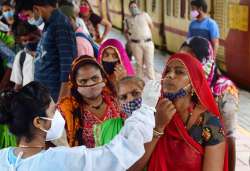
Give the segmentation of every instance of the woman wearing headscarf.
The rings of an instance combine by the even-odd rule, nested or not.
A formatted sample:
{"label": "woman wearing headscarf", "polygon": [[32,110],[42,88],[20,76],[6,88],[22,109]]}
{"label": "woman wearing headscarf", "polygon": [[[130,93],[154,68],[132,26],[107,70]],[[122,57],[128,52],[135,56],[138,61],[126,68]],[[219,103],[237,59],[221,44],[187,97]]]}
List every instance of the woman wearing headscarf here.
{"label": "woman wearing headscarf", "polygon": [[235,135],[237,118],[238,105],[239,103],[238,90],[234,83],[228,78],[221,74],[216,66],[215,62],[215,58],[212,47],[209,41],[201,37],[194,37],[184,42],[181,48],[181,51],[191,53],[202,63],[204,71],[205,71],[208,83],[219,107],[220,112],[223,118],[225,126],[226,139],[228,144],[229,160],[230,161],[229,166],[229,171],[234,171],[235,169],[236,154],[235,145],[236,147],[235,140]]}
{"label": "woman wearing headscarf", "polygon": [[124,47],[120,41],[116,39],[108,39],[101,45],[99,51],[97,61],[102,65],[104,69],[111,81],[115,84],[121,79],[126,76],[134,76],[135,74],[134,70]]}
{"label": "woman wearing headscarf", "polygon": [[161,113],[169,116],[168,121],[163,127],[156,127],[154,130],[154,138],[151,143],[146,145],[146,153],[140,161],[131,168],[131,170],[139,168],[138,170],[146,166],[149,159],[148,167],[148,171],[223,171],[221,170],[227,171],[227,163],[226,146],[224,138],[223,125],[219,111],[207,82],[200,62],[189,54],[178,53],[170,57],[162,76],[162,95],[156,108],[156,113]]}
{"label": "woman wearing headscarf", "polygon": [[[167,63],[166,68],[163,73],[162,78],[162,89],[163,97],[172,101],[176,109],[176,112],[164,131],[164,135],[160,138],[152,155],[149,165],[149,171],[164,171],[171,170],[180,171],[189,170],[196,171],[203,170],[216,171],[227,170],[227,156],[225,156],[225,146],[223,126],[218,108],[208,85],[200,62],[188,54],[183,54],[179,53],[172,56]],[[160,110],[164,112],[164,104]],[[225,160],[226,165],[223,164]]]}
{"label": "woman wearing headscarf", "polygon": [[[107,143],[119,132],[123,124],[123,121],[126,117],[126,115],[120,111],[116,99],[116,92],[104,71],[94,58],[89,56],[82,56],[77,58],[73,61],[72,68],[70,75],[71,95],[65,98],[60,102],[59,107],[66,121],[66,129],[68,140],[70,146],[75,146],[84,145],[90,148]],[[103,131],[106,127],[102,124],[108,120],[109,131]],[[113,119],[116,121],[109,121]]]}

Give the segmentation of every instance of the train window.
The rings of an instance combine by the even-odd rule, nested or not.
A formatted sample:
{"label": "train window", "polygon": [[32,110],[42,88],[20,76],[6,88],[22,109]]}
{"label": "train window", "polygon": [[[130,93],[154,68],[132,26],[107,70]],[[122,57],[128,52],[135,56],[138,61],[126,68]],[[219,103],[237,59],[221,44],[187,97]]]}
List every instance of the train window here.
{"label": "train window", "polygon": [[152,12],[155,12],[156,8],[156,0],[152,0]]}
{"label": "train window", "polygon": [[181,2],[180,1],[181,9],[181,18],[185,18],[186,14],[186,0],[180,0]]}
{"label": "train window", "polygon": [[166,3],[166,8],[167,10],[166,11],[168,16],[171,16],[171,11],[172,13],[171,9],[172,5],[172,0],[167,0]]}

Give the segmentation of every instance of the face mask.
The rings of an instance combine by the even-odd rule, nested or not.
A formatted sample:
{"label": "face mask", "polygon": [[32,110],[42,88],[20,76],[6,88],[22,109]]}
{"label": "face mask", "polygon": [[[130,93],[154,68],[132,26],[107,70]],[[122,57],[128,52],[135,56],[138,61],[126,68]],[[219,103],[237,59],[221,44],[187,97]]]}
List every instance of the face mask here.
{"label": "face mask", "polygon": [[199,14],[200,13],[196,10],[192,10],[191,13],[191,18],[194,19],[198,18]]}
{"label": "face mask", "polygon": [[28,19],[28,17],[22,13],[19,13],[18,16],[19,19],[23,21],[27,21]]}
{"label": "face mask", "polygon": [[33,18],[29,19],[28,18],[28,23],[32,25],[39,26],[43,23],[43,20],[41,16],[37,19],[37,20]]}
{"label": "face mask", "polygon": [[80,9],[80,13],[83,14],[88,14],[90,10],[91,9],[87,6],[81,6]]}
{"label": "face mask", "polygon": [[174,93],[164,93],[164,97],[170,99],[168,100],[173,101],[182,97],[186,96],[188,94],[187,90],[190,85],[189,83],[188,85],[183,88],[182,88],[176,92]]}
{"label": "face mask", "polygon": [[77,90],[83,97],[91,99],[95,99],[96,98],[102,93],[103,87],[105,87],[105,83],[103,82],[98,83],[93,85],[87,86],[82,87],[78,86]]}
{"label": "face mask", "polygon": [[135,7],[131,7],[133,8],[130,8],[130,11],[133,16],[135,16],[139,14],[140,14],[140,12],[139,8]]}
{"label": "face mask", "polygon": [[140,108],[141,107],[142,99],[143,98],[137,98],[139,99],[135,99],[125,104],[121,105],[122,109],[122,111],[128,115],[128,117],[132,115],[133,111],[134,111]]}
{"label": "face mask", "polygon": [[14,13],[11,9],[11,11],[4,12],[3,15],[5,19],[13,18],[14,14]]}
{"label": "face mask", "polygon": [[26,48],[30,51],[35,52],[37,48],[38,42],[29,42],[26,46]]}
{"label": "face mask", "polygon": [[56,110],[54,115],[53,119],[45,117],[41,117],[41,119],[50,120],[51,122],[51,128],[48,130],[40,129],[47,133],[46,137],[46,141],[51,141],[57,139],[61,137],[63,133],[65,125],[65,121],[61,114],[59,110]]}
{"label": "face mask", "polygon": [[118,61],[110,62],[102,61],[102,63],[103,67],[107,74],[111,75],[111,73],[112,75],[115,70],[116,65],[120,62]]}

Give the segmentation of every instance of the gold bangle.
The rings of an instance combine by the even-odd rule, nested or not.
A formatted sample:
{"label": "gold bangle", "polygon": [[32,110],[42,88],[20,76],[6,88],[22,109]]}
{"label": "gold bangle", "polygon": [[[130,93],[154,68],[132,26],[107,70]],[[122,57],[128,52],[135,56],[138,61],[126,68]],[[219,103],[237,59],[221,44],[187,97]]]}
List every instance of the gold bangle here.
{"label": "gold bangle", "polygon": [[159,132],[154,129],[153,132],[153,137],[155,138],[159,138],[163,136],[164,134],[164,132]]}

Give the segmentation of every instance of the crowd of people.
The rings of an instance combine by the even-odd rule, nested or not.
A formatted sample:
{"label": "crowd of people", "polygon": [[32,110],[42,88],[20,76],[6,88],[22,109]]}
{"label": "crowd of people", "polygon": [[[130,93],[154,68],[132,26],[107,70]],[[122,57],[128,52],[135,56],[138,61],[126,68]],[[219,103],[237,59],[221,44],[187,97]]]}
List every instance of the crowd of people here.
{"label": "crowd of people", "polygon": [[[207,15],[207,5],[206,0],[194,0],[190,1],[192,18],[186,40],[175,54],[171,55],[167,61],[161,78],[156,78],[154,67],[154,46],[152,34],[153,23],[149,15],[139,9],[137,1],[131,0],[128,7],[131,15],[124,20],[125,29],[124,34],[127,40],[126,47],[120,40],[106,38],[110,31],[112,26],[110,22],[95,14],[89,1],[85,0],[6,0],[1,3],[0,34],[0,128],[0,171],[12,170],[21,171],[63,170],[68,171],[92,170],[137,171],[145,170],[154,171],[235,171],[235,145],[236,115],[238,108],[238,91],[234,83],[222,74],[216,64],[216,54],[219,44],[219,29],[217,23]],[[136,64],[131,61],[131,56],[127,54],[130,48]],[[104,25],[104,33],[99,32],[99,25]]]}

